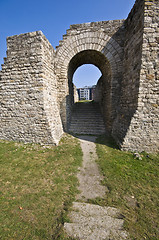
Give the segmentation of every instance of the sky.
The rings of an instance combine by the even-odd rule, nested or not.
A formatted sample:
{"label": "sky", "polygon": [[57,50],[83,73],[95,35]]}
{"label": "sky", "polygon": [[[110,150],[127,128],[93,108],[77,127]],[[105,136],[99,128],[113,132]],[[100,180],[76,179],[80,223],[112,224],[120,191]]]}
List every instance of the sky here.
{"label": "sky", "polygon": [[[66,34],[66,30],[69,29],[69,25],[88,22],[103,21],[121,19],[126,19],[129,13],[135,2],[135,0],[67,0],[0,0],[0,70],[3,63],[3,58],[6,57],[6,49],[7,51],[6,40],[7,36],[17,35],[23,33],[36,31],[41,30],[54,48],[59,45],[59,41],[62,40],[62,35]],[[87,85],[92,85],[96,83],[101,74],[99,70],[94,66],[88,65],[84,65],[77,69],[74,75],[74,81],[77,87],[81,87]]]}

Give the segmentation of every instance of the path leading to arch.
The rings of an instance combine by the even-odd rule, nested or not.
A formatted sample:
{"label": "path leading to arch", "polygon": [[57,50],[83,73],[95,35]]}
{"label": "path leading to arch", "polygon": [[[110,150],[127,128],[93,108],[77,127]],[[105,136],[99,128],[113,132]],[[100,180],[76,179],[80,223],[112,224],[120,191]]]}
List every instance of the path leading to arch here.
{"label": "path leading to arch", "polygon": [[98,167],[95,161],[97,158],[95,142],[96,137],[94,136],[81,136],[80,139],[80,144],[82,149],[83,155],[83,164],[77,176],[79,181],[79,189],[80,193],[77,197],[77,200],[82,200],[86,201],[89,199],[94,199],[98,197],[104,197],[104,196],[106,192],[106,188],[100,184],[103,178],[100,174]]}
{"label": "path leading to arch", "polygon": [[79,190],[80,192],[77,196],[76,200],[73,204],[72,210],[69,215],[71,223],[65,223],[64,228],[69,237],[74,239],[85,240],[112,240],[127,239],[127,235],[126,231],[122,231],[123,227],[124,220],[120,218],[120,214],[118,209],[111,207],[102,207],[98,205],[92,204],[88,204],[88,199],[94,199],[98,197],[103,197],[108,191],[105,187],[101,185],[101,181],[103,178],[100,173],[97,165],[95,161],[97,159],[95,142],[96,136],[79,136],[81,146],[83,153],[83,164],[78,174],[79,184]]}

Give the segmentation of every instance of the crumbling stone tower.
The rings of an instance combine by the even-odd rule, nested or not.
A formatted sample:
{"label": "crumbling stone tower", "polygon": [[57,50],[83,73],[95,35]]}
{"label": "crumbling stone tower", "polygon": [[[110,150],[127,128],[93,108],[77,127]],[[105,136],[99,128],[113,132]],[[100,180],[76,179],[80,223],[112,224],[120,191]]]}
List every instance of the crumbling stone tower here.
{"label": "crumbling stone tower", "polygon": [[158,150],[159,146],[159,101],[158,96],[159,76],[158,78],[159,58],[158,48],[159,40],[159,0],[137,0],[127,19],[79,24],[71,26],[55,51],[41,31],[13,36],[7,38],[7,58],[5,58],[0,75],[0,138],[4,139],[28,142],[33,142],[45,144],[58,144],[64,130],[67,131],[70,120],[73,101],[73,90],[72,77],[77,68],[83,64],[90,63],[98,67],[102,71],[102,76],[98,81],[96,93],[96,99],[100,104],[104,118],[107,131],[112,135],[121,148],[125,150],[142,151],[144,150],[149,152]]}

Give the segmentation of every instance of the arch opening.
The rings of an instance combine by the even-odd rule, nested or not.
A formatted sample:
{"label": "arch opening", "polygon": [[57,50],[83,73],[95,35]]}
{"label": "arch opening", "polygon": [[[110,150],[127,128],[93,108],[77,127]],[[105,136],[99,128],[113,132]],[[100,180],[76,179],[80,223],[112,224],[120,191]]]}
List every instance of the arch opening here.
{"label": "arch opening", "polygon": [[98,80],[101,76],[102,75],[101,71],[97,67],[92,64],[85,64],[79,67],[78,67],[73,76],[73,83],[76,87],[77,88],[83,88],[85,86],[91,86],[96,85]]}
{"label": "arch opening", "polygon": [[67,125],[69,129],[69,127],[71,116],[72,110],[75,102],[74,95],[74,90],[75,92],[73,81],[73,77],[76,70],[81,66],[85,64],[92,64],[97,67],[100,71],[101,75],[97,82],[95,90],[94,98],[93,100],[99,104],[104,120],[106,129],[109,133],[111,131],[112,125],[112,75],[111,66],[107,58],[102,53],[95,50],[86,50],[80,52],[73,57],[70,62],[68,68],[68,77],[69,97],[67,103]]}
{"label": "arch opening", "polygon": [[97,84],[97,82],[101,76],[102,75],[100,69],[95,66],[92,64],[85,64],[79,67],[78,67],[73,76],[73,80],[74,96],[74,103],[79,101],[82,100],[93,100],[94,98],[95,88]]}

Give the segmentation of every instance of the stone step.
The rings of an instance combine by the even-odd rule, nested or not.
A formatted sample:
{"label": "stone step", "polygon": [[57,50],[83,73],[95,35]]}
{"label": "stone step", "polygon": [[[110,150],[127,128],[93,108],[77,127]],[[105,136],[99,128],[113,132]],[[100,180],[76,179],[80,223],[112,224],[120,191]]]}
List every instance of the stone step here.
{"label": "stone step", "polygon": [[89,129],[91,130],[87,129],[69,129],[69,132],[72,133],[81,134],[85,134],[90,135],[88,134],[95,135],[100,135],[105,133],[105,129],[93,129],[95,130]]}
{"label": "stone step", "polygon": [[101,129],[103,128],[98,129],[100,128],[91,128],[93,129],[89,128],[91,129],[86,128],[82,127],[84,128],[80,127],[82,128],[70,128],[70,131],[73,132],[101,132],[99,133],[104,132],[105,132],[105,128]]}
{"label": "stone step", "polygon": [[95,108],[91,108],[89,107],[85,108],[81,108],[77,106],[77,108],[74,108],[73,111],[76,111],[78,107],[79,112],[80,110],[85,111],[90,110],[88,111],[96,112],[98,110]]}
{"label": "stone step", "polygon": [[71,122],[70,127],[72,126],[75,127],[79,127],[77,126],[82,127],[86,127],[90,128],[95,127],[100,128],[101,127],[105,128],[105,127],[104,123],[100,122],[102,123],[95,122],[83,121],[82,122],[78,121],[73,121],[75,122]]}
{"label": "stone step", "polygon": [[78,127],[72,127],[71,125],[70,130],[74,131],[72,130],[83,131],[81,130],[88,131],[105,131],[105,128],[104,127],[98,128],[97,127],[91,128],[83,126],[78,126],[80,127],[76,126]]}
{"label": "stone step", "polygon": [[76,130],[76,129],[80,131],[83,130],[90,130],[88,131],[93,130],[100,130],[104,131],[105,129],[105,127],[103,126],[99,127],[93,126],[91,127],[83,125],[82,127],[82,125],[78,126],[80,125],[76,125],[72,126],[71,124],[70,129],[71,130]]}
{"label": "stone step", "polygon": [[85,126],[87,125],[88,127],[91,126],[97,126],[98,127],[103,126],[104,128],[104,123],[103,122],[95,121],[84,120],[80,121],[79,120],[77,121],[73,120],[75,121],[72,121],[70,126],[73,125],[78,125],[76,126],[80,125]]}
{"label": "stone step", "polygon": [[80,134],[88,134],[97,135],[104,134],[105,132],[105,127],[104,123],[100,110],[99,105],[96,103],[88,102],[90,103],[77,103],[75,104],[72,112],[72,116],[69,129],[69,132]]}
{"label": "stone step", "polygon": [[102,126],[105,127],[104,122],[95,121],[83,120],[84,121],[76,120],[78,121],[73,120],[72,122],[71,120],[71,125],[70,126],[74,125],[78,126],[79,125],[91,127],[92,126],[96,126],[98,128]]}
{"label": "stone step", "polygon": [[73,113],[72,118],[78,118],[91,119],[89,118],[98,119],[102,119],[101,116],[102,115],[90,114],[84,114],[86,115],[78,114],[74,114]]}
{"label": "stone step", "polygon": [[81,124],[76,124],[72,125],[71,123],[70,128],[76,128],[80,129],[80,128],[93,129],[91,128],[96,129],[94,128],[98,129],[102,129],[100,128],[105,129],[105,126],[101,125],[102,126],[97,126],[94,124],[95,125]]}
{"label": "stone step", "polygon": [[77,116],[73,115],[72,118],[73,119],[82,119],[80,120],[85,119],[90,119],[91,121],[91,119],[95,120],[99,120],[103,121],[104,120],[100,117],[102,116],[97,116],[95,117],[94,115],[90,116],[86,115],[88,116],[84,116],[76,115]]}
{"label": "stone step", "polygon": [[[77,110],[87,111],[88,109],[91,113],[91,111],[94,112],[99,111],[97,109],[93,108],[80,108]],[[76,110],[77,109],[73,110],[76,111]]]}
{"label": "stone step", "polygon": [[[96,111],[98,108],[95,108],[95,107],[90,107],[90,106],[87,106],[87,107],[80,107],[79,105],[77,105],[73,108],[73,111],[76,111],[77,108],[80,110],[88,110],[89,109],[90,111]],[[76,108],[76,107],[78,107]]]}
{"label": "stone step", "polygon": [[86,114],[81,113],[77,114],[73,114],[72,118],[78,118],[76,117],[85,118],[90,118],[91,117],[95,119],[101,118],[101,114],[92,114],[88,113]]}
{"label": "stone step", "polygon": [[101,128],[100,129],[94,128],[89,128],[91,129],[82,127],[80,128],[70,128],[69,131],[71,132],[75,132],[75,133],[79,132],[77,133],[84,132],[88,132],[91,133],[89,132],[93,133],[91,132],[98,133],[99,131],[100,134],[105,132],[105,129]]}
{"label": "stone step", "polygon": [[76,239],[87,240],[111,240],[109,239],[116,240],[127,239],[128,235],[128,233],[127,232],[123,230],[123,225],[124,221],[120,217],[120,212],[115,208],[107,207],[103,207],[96,205],[91,204],[74,202],[73,204],[73,208],[70,214],[69,215],[71,222],[72,223],[65,223],[64,225],[64,229],[67,234],[71,237]]}
{"label": "stone step", "polygon": [[82,124],[86,125],[84,124],[90,125],[88,124],[93,125],[99,126],[102,125],[104,126],[104,122],[102,120],[98,120],[94,119],[95,120],[89,119],[77,119],[79,120],[73,119],[71,122],[71,124]]}
{"label": "stone step", "polygon": [[101,128],[101,127],[105,128],[104,124],[100,124],[85,122],[73,122],[75,123],[71,123],[70,128],[71,126],[75,127],[79,127],[77,126],[82,127],[93,128],[91,127]]}
{"label": "stone step", "polygon": [[94,135],[101,135],[105,133],[105,130],[101,131],[102,130],[98,131],[100,130],[96,131],[92,131],[94,130],[90,131],[86,130],[85,131],[83,130],[79,131],[81,130],[73,130],[71,131],[72,130],[68,131],[71,133],[78,134]]}

